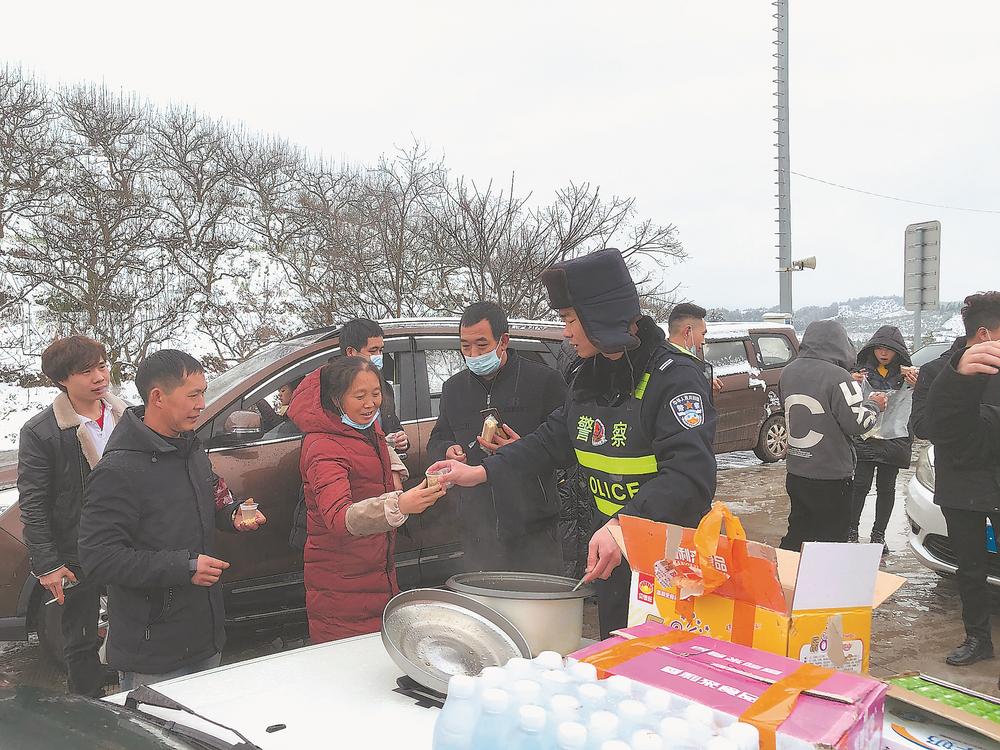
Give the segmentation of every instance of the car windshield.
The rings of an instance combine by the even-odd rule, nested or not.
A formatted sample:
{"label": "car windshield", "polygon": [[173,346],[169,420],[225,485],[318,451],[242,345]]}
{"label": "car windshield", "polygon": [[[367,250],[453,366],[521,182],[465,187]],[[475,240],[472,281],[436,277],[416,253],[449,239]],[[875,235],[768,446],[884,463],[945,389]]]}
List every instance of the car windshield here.
{"label": "car windshield", "polygon": [[314,335],[298,338],[291,341],[274,343],[210,380],[205,396],[208,406],[232,387],[248,376],[265,368],[272,363],[307,346],[322,337],[325,333],[318,333]]}

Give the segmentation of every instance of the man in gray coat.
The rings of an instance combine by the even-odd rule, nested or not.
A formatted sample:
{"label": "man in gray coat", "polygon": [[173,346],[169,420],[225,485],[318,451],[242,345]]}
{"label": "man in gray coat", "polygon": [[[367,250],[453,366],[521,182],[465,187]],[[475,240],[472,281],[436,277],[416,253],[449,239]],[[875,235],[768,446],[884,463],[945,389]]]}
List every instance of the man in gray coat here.
{"label": "man in gray coat", "polygon": [[842,325],[832,319],[810,323],[804,335],[798,357],[783,370],[779,383],[789,435],[786,487],[791,503],[787,532],[780,545],[784,549],[799,551],[802,543],[808,541],[847,542],[852,518],[851,489],[856,459],[851,437],[865,433],[874,427],[887,402],[885,394],[873,393],[869,399],[864,398],[861,385],[854,380],[849,369],[856,363],[856,351]]}

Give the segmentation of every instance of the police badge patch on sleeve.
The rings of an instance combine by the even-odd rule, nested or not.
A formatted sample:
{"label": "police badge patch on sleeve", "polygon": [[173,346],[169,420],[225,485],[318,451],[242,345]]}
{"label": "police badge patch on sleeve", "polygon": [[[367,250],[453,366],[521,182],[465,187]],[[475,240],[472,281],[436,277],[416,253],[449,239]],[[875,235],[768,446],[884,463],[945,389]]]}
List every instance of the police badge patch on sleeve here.
{"label": "police badge patch on sleeve", "polygon": [[701,395],[694,393],[684,393],[670,400],[670,406],[677,421],[686,429],[694,429],[704,424],[705,418],[704,405]]}

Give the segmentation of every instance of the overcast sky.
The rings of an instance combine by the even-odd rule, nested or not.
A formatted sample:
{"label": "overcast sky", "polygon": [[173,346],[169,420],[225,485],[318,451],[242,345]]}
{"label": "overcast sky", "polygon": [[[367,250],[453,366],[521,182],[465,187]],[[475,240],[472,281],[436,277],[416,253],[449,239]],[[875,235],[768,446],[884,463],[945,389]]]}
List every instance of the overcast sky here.
{"label": "overcast sky", "polygon": [[[263,4],[174,0],[168,3],[73,2],[22,3],[5,8],[0,60],[25,66],[51,84],[91,80],[138,93],[156,103],[182,102],[261,131],[271,131],[332,158],[366,162],[417,137],[445,156],[450,169],[480,181],[515,177],[543,203],[567,181],[590,181],[606,192],[636,196],[641,215],[676,225],[690,260],[670,272],[685,296],[710,306],[776,305],[772,5],[762,0],[619,2],[560,1],[307,3],[288,0]],[[957,299],[976,289],[1000,287],[1000,49],[996,42],[1000,3],[902,0],[818,2],[790,0],[791,169],[860,189],[932,203],[996,211],[977,213],[924,207],[869,197],[792,177],[793,257],[819,256],[819,269],[795,275],[795,304],[821,304],[860,295],[901,293],[903,232],[908,222],[941,219],[944,299]]]}

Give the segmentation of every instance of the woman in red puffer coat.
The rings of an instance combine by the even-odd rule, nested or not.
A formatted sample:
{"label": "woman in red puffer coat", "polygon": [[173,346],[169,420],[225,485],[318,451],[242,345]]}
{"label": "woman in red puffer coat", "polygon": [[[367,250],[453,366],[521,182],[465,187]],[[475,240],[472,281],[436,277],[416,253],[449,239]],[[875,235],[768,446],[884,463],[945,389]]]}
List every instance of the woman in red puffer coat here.
{"label": "woman in red puffer coat", "polygon": [[377,418],[381,399],[379,371],[363,357],[341,357],[306,377],[296,389],[287,414],[305,435],[300,460],[307,514],[307,538],[304,550],[304,573],[310,638],[313,644],[379,631],[385,604],[398,592],[393,557],[395,532],[410,514],[423,512],[445,493],[442,487],[427,488],[426,481],[406,492],[395,491],[389,453]]}

